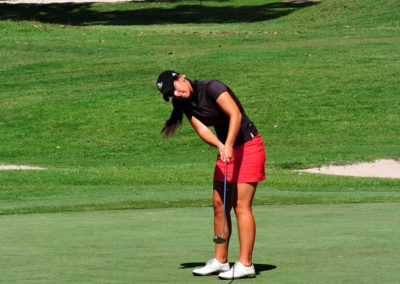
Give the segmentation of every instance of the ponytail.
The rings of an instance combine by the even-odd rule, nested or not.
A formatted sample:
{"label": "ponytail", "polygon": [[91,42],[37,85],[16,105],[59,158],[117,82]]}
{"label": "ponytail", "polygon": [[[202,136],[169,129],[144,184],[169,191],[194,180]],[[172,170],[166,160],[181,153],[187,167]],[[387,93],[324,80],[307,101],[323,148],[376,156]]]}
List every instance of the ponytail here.
{"label": "ponytail", "polygon": [[170,117],[165,123],[160,133],[164,133],[164,138],[167,139],[174,135],[177,130],[182,123],[183,115],[183,102],[179,102],[173,99],[172,101],[173,107],[173,109]]}

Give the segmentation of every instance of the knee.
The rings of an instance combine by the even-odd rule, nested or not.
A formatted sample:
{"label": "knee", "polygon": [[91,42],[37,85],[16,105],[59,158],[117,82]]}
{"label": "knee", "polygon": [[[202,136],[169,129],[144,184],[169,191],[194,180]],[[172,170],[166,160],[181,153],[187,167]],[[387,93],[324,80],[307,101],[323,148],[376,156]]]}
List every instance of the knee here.
{"label": "knee", "polygon": [[213,206],[214,212],[214,216],[222,216],[223,214],[223,202],[222,202],[218,200],[213,200]]}
{"label": "knee", "polygon": [[239,216],[252,215],[252,208],[251,204],[243,203],[245,202],[239,202],[239,200],[234,208],[236,216]]}

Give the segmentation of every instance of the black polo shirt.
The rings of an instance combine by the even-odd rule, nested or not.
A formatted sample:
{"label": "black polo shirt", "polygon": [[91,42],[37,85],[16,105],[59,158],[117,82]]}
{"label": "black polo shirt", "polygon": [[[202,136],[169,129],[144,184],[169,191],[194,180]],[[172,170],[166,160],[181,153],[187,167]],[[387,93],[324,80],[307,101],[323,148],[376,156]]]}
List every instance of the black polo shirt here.
{"label": "black polo shirt", "polygon": [[247,116],[239,100],[230,88],[218,80],[210,79],[211,80],[195,81],[190,81],[194,92],[189,100],[185,105],[184,111],[189,121],[193,115],[195,117],[207,126],[213,126],[219,140],[223,143],[225,143],[229,128],[229,118],[219,106],[216,101],[219,96],[226,91],[228,92],[236,103],[242,115],[242,118],[238,135],[233,146],[238,146],[252,139],[258,132],[255,126]]}

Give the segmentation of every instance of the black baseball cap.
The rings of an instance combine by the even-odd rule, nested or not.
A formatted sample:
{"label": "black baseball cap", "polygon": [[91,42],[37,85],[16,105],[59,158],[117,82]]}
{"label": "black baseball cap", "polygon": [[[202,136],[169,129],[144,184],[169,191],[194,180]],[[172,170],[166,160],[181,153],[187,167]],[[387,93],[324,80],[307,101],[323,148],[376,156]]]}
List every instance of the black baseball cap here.
{"label": "black baseball cap", "polygon": [[178,79],[179,73],[171,70],[167,70],[167,71],[162,72],[159,76],[157,80],[157,85],[158,89],[163,95],[164,100],[168,102],[169,100],[170,93],[174,88],[174,81]]}

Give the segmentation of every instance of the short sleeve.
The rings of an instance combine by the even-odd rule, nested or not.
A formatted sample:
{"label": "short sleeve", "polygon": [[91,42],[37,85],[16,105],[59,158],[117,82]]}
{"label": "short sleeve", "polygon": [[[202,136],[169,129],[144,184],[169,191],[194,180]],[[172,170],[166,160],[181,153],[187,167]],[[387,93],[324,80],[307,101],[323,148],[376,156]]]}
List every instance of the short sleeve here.
{"label": "short sleeve", "polygon": [[209,97],[215,101],[217,100],[217,99],[222,93],[227,91],[227,86],[221,82],[216,80],[213,80],[209,83],[208,84],[206,90]]}

